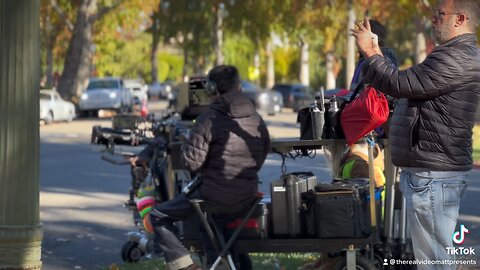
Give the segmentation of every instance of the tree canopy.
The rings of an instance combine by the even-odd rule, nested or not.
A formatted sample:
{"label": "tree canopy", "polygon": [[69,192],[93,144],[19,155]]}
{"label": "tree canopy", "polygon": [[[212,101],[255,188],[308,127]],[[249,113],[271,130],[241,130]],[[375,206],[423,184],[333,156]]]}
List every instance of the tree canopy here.
{"label": "tree canopy", "polygon": [[[270,44],[274,59],[275,80],[281,82],[298,81],[300,66],[300,48],[302,43],[308,43],[311,84],[318,86],[325,84],[326,54],[330,53],[335,57],[336,81],[343,81],[347,79],[340,70],[344,67],[346,56],[346,42],[348,34],[347,19],[349,0],[276,0],[270,1],[238,0],[97,0],[95,18],[92,27],[89,49],[92,55],[89,67],[90,76],[119,76],[129,78],[142,77],[147,83],[152,80],[152,60],[159,68],[155,74],[158,80],[182,80],[183,76],[206,72],[214,63],[219,49],[224,56],[225,63],[237,65],[242,75],[247,78],[249,67],[260,61],[261,80],[265,82],[268,53],[266,44]],[[412,0],[384,1],[375,0],[357,0],[352,2],[358,19],[368,10],[371,17],[386,25],[390,33],[386,43],[397,52],[401,65],[405,67],[414,62],[416,33],[424,33],[427,41],[427,49],[432,47],[430,13],[437,1],[431,0],[416,1]],[[55,73],[64,74],[69,46],[84,0],[41,0],[42,60],[43,74],[48,77]],[[222,30],[222,47],[216,46],[217,30]],[[151,51],[156,47],[160,51],[151,58]],[[223,22],[218,25],[219,15]],[[101,13],[109,8],[109,12]]]}

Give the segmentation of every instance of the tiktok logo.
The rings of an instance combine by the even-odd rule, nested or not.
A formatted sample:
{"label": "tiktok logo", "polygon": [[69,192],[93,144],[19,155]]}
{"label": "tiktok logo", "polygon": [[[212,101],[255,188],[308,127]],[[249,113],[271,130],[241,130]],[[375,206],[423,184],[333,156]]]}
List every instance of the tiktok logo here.
{"label": "tiktok logo", "polygon": [[462,223],[460,226],[460,230],[453,233],[452,238],[454,243],[458,244],[462,244],[464,242],[465,238],[465,234],[468,234],[469,232],[469,231]]}

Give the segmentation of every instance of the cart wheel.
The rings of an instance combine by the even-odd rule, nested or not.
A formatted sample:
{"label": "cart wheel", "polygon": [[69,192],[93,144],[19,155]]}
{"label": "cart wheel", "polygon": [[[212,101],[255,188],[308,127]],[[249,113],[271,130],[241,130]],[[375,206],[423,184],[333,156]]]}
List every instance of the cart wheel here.
{"label": "cart wheel", "polygon": [[44,120],[45,125],[48,125],[52,123],[54,119],[52,111],[49,111],[47,114],[47,115]]}
{"label": "cart wheel", "polygon": [[375,251],[373,257],[374,255],[374,263],[375,269],[382,270],[383,270],[387,269],[384,264],[384,260],[385,256],[384,257],[383,253]]}
{"label": "cart wheel", "polygon": [[[357,254],[356,259],[356,269],[359,270],[376,270],[375,265],[363,256]],[[346,256],[342,256],[342,257],[338,263],[336,265],[334,269],[339,270],[347,270],[347,265]]]}
{"label": "cart wheel", "polygon": [[252,270],[253,268],[252,261],[249,255],[244,253],[240,253],[236,256],[235,260],[235,263],[238,267],[239,270]]}
{"label": "cart wheel", "polygon": [[128,262],[138,262],[140,259],[144,254],[142,250],[138,247],[138,243],[129,241],[123,245],[121,253],[122,259],[123,261]]}

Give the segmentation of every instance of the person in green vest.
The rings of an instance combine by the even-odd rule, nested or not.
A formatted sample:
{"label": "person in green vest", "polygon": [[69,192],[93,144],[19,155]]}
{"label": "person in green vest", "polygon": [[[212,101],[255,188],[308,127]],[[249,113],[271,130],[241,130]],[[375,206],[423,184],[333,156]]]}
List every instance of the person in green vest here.
{"label": "person in green vest", "polygon": [[[368,155],[368,145],[365,139],[361,139],[347,149],[342,160],[341,167],[342,178],[346,180],[350,179],[359,178],[369,178]],[[385,177],[383,172],[384,166],[383,153],[378,145],[375,145],[374,151],[374,172],[375,188],[382,188],[385,184]]]}
{"label": "person in green vest", "polygon": [[[363,138],[348,148],[342,160],[341,167],[342,178],[345,180],[359,178],[369,178],[368,149],[368,144],[364,138]],[[375,188],[378,190],[382,190],[380,196],[383,203],[385,194],[385,192],[383,188],[385,184],[384,165],[384,155],[378,144],[375,144],[373,153],[374,155],[374,165],[373,163]],[[383,204],[381,213],[382,219],[384,214]]]}

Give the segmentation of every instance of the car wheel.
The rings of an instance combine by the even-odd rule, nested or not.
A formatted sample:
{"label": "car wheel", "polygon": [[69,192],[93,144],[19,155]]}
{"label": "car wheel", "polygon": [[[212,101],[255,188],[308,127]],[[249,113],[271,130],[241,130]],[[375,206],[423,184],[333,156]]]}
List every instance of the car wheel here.
{"label": "car wheel", "polygon": [[74,111],[70,111],[68,116],[66,120],[66,122],[71,122],[73,120],[75,112],[74,114]]}
{"label": "car wheel", "polygon": [[89,111],[88,112],[88,117],[98,117],[98,115],[99,111],[97,110],[91,110]]}
{"label": "car wheel", "polygon": [[52,111],[49,111],[46,116],[44,120],[45,124],[47,125],[52,123],[53,121],[54,120]]}
{"label": "car wheel", "polygon": [[293,112],[295,112],[295,113],[299,111],[299,107],[298,104],[294,104],[293,107]]}

